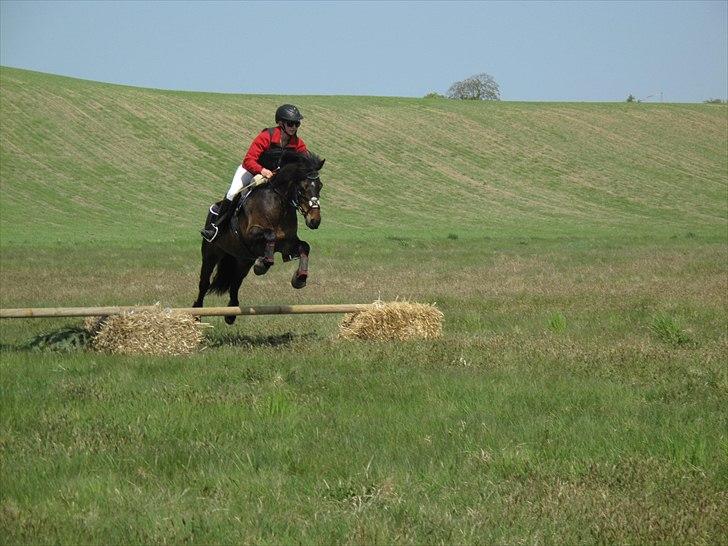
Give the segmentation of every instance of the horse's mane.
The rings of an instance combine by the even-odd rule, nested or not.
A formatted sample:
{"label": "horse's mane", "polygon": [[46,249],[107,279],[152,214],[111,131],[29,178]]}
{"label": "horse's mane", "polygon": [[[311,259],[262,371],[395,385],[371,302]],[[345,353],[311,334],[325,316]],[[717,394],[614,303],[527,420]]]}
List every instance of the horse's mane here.
{"label": "horse's mane", "polygon": [[259,161],[263,166],[272,170],[277,167],[278,158],[280,158],[280,170],[277,176],[274,177],[271,182],[274,187],[279,187],[283,185],[289,185],[292,181],[291,177],[286,175],[294,173],[298,168],[307,172],[314,171],[321,161],[318,155],[311,152],[300,153],[289,149],[284,149],[281,156],[279,152],[271,152],[271,150],[267,150],[261,154]]}
{"label": "horse's mane", "polygon": [[272,170],[278,167],[278,161],[282,167],[292,163],[299,163],[305,166],[312,167],[317,165],[320,161],[320,157],[309,151],[302,153],[289,149],[268,149],[263,152],[259,159],[261,165]]}

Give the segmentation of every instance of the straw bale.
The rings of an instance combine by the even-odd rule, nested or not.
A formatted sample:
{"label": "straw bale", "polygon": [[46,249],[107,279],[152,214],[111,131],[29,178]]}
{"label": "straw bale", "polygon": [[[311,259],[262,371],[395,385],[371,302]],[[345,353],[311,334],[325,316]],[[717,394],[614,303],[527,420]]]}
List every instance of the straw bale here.
{"label": "straw bale", "polygon": [[197,351],[203,339],[202,329],[207,326],[195,320],[193,316],[168,309],[164,309],[158,306],[136,310],[121,314],[94,320],[86,320],[85,326],[92,334],[91,347],[96,350],[116,354],[139,355],[185,355]]}
{"label": "straw bale", "polygon": [[105,315],[103,316],[89,316],[84,318],[83,328],[90,334],[94,336],[97,334],[102,326],[109,317]]}
{"label": "straw bale", "polygon": [[406,301],[384,302],[377,300],[370,309],[345,315],[340,325],[339,337],[345,339],[357,339],[383,341],[392,340],[433,339],[441,337],[442,329],[443,313],[432,304],[411,303]]}

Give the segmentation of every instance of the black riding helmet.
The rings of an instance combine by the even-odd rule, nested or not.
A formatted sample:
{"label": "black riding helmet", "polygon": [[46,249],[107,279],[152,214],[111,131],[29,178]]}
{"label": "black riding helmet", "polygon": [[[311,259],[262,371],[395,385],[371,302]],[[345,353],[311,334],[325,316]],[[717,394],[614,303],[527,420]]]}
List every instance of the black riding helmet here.
{"label": "black riding helmet", "polygon": [[275,122],[284,121],[300,122],[303,118],[300,112],[296,106],[289,104],[284,104],[279,107],[276,111],[275,116]]}

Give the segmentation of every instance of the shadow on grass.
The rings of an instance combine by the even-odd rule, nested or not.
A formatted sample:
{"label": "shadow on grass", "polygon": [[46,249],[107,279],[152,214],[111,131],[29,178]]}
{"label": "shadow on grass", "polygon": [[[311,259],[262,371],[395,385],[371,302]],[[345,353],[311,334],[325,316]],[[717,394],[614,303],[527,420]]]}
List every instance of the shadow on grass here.
{"label": "shadow on grass", "polygon": [[[71,352],[89,350],[92,336],[88,331],[81,327],[67,327],[45,334],[39,335],[28,341],[15,344],[0,343],[0,351],[34,351]],[[321,338],[316,332],[302,333],[287,332],[280,334],[250,336],[233,332],[217,334],[205,338],[204,345],[209,348],[234,347],[245,347],[249,348],[262,347],[281,347],[300,341],[309,341]]]}
{"label": "shadow on grass", "polygon": [[232,347],[279,347],[291,344],[298,341],[310,341],[321,337],[314,332],[304,333],[299,333],[287,332],[282,334],[251,336],[245,335],[238,333],[225,333],[206,338],[205,343],[207,347],[216,348],[231,346]]}
{"label": "shadow on grass", "polygon": [[88,331],[81,327],[65,327],[46,334],[42,334],[35,337],[28,341],[15,344],[0,344],[0,351],[47,351],[70,352],[86,349],[91,341],[91,335]]}

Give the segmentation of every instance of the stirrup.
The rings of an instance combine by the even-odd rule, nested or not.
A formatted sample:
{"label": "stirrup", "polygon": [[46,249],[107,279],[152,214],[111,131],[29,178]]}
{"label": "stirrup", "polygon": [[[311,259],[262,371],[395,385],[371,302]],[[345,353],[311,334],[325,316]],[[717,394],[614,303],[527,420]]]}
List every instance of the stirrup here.
{"label": "stirrup", "polygon": [[214,234],[210,237],[208,237],[206,233],[209,230],[205,229],[200,230],[200,232],[203,238],[204,239],[208,242],[212,242],[217,236],[219,231],[218,227],[214,224],[211,224],[210,229],[214,229]]}

